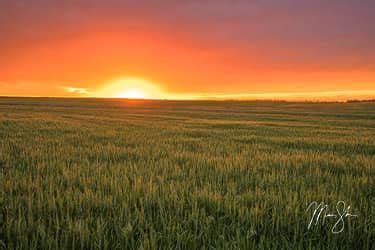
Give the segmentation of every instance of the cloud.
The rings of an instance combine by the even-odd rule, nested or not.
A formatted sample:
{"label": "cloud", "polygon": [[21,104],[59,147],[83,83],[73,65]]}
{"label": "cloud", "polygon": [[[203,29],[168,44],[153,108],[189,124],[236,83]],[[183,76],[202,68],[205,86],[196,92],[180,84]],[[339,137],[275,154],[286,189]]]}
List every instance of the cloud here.
{"label": "cloud", "polygon": [[59,88],[61,88],[67,92],[69,93],[81,95],[86,95],[90,93],[91,92],[87,90],[89,89],[77,87],[63,86],[61,87]]}

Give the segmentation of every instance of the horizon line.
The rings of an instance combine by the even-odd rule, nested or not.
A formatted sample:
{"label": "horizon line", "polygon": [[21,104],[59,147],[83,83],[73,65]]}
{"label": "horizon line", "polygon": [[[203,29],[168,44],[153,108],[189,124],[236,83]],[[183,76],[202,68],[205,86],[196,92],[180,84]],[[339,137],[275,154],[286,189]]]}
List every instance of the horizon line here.
{"label": "horizon line", "polygon": [[215,93],[207,94],[166,94],[163,99],[163,96],[154,98],[125,98],[109,96],[110,97],[100,96],[93,96],[81,94],[82,95],[3,95],[0,94],[0,97],[29,98],[70,98],[99,99],[115,99],[138,100],[150,100],[187,101],[278,101],[301,102],[345,102],[354,100],[358,101],[375,100],[375,90],[341,90],[339,91],[321,91],[299,92],[258,93],[230,94]]}
{"label": "horizon line", "polygon": [[299,103],[340,103],[361,102],[375,102],[375,97],[365,98],[351,98],[343,100],[339,100],[329,99],[325,100],[321,99],[163,99],[141,98],[126,98],[104,97],[95,97],[73,96],[20,96],[10,95],[6,96],[0,95],[0,99],[7,98],[11,98],[18,99],[16,98],[29,99],[81,99],[104,100],[116,100],[139,101],[139,102],[146,101],[160,101],[191,102],[276,102]]}

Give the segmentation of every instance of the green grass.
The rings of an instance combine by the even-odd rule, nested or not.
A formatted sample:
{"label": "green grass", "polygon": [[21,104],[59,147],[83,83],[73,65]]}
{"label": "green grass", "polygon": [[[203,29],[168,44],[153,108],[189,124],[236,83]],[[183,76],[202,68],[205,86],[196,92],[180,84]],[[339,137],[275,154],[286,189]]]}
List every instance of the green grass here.
{"label": "green grass", "polygon": [[[0,224],[0,247],[14,249],[218,249],[368,249],[375,247],[375,103],[297,103],[275,102],[216,102],[128,101],[124,100],[0,98]],[[340,234],[331,234],[331,223],[306,229],[311,215],[305,211],[311,201],[323,201],[333,206],[340,200],[352,206],[352,213],[359,214],[358,218],[346,219],[346,229]]]}

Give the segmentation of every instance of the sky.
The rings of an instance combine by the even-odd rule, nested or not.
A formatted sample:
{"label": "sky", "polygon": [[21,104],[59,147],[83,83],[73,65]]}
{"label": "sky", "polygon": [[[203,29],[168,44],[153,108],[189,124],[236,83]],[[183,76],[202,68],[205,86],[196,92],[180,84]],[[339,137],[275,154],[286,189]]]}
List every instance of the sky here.
{"label": "sky", "polygon": [[271,98],[284,98],[288,96],[325,99],[337,97],[350,99],[358,97],[371,98],[375,96],[375,0],[216,0],[188,0],[184,1],[166,0],[102,0],[40,0],[26,1],[0,0],[0,95],[15,96],[87,96],[184,99],[211,98],[249,99],[258,97]]}

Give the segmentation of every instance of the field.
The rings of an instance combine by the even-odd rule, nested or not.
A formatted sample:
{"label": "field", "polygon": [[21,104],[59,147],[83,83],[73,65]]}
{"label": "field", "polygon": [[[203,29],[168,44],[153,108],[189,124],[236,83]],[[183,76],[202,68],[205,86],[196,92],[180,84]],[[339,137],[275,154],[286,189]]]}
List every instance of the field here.
{"label": "field", "polygon": [[[13,249],[250,249],[375,249],[375,103],[314,103],[210,101],[145,101],[89,99],[17,98],[0,98],[0,224],[0,248]],[[331,233],[335,219],[331,218],[308,229],[311,213],[307,208],[312,201],[326,202],[334,212],[337,201],[344,201],[351,206],[350,212],[359,216],[345,218],[345,229],[340,233]]]}

